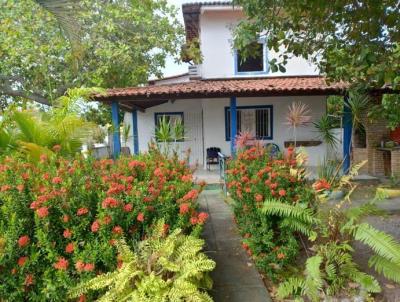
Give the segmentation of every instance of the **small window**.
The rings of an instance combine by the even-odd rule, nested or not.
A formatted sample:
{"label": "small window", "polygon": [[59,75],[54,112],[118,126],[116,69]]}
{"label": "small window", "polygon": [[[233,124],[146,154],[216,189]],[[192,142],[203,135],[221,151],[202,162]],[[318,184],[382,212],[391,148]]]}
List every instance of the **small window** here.
{"label": "small window", "polygon": [[[272,130],[272,106],[268,105],[264,106],[247,106],[237,107],[237,133],[244,132],[248,132],[252,134],[256,139],[263,140],[267,140],[272,139],[273,135]],[[226,106],[225,111],[225,119],[226,139],[228,142],[231,138],[230,125],[231,119],[230,108]]]}
{"label": "small window", "polygon": [[251,54],[246,57],[246,58],[242,55],[240,50],[236,50],[236,73],[265,73],[266,71],[265,44],[256,42],[248,46],[252,49]]}
{"label": "small window", "polygon": [[[183,127],[181,131],[183,131],[184,123],[183,112],[157,112],[159,113],[155,113],[155,126],[156,130],[158,129],[163,119],[170,125],[171,134],[172,138],[175,134],[173,132],[173,127],[178,124]],[[176,141],[183,141],[183,139],[179,139]],[[183,132],[182,135],[183,137]]]}

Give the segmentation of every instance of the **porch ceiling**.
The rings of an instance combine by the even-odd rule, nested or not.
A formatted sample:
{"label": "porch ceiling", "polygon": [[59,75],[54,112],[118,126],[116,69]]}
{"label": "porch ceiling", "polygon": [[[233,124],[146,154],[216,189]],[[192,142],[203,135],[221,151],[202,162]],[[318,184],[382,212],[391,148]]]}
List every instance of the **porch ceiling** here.
{"label": "porch ceiling", "polygon": [[160,85],[151,85],[139,87],[121,88],[109,89],[104,93],[95,95],[94,98],[99,101],[106,103],[110,103],[117,100],[123,110],[143,110],[172,100],[204,98],[228,98],[233,96],[240,97],[258,97],[281,96],[308,95],[326,95],[343,94],[349,86],[345,83],[327,83],[324,77],[320,76],[287,76],[283,77],[245,78],[194,80],[188,82]]}

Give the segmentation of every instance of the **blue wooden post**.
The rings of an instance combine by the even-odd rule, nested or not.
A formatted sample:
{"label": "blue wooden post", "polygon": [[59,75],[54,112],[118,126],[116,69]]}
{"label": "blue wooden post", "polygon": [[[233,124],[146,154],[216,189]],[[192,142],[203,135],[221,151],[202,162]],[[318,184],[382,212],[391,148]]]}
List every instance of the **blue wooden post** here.
{"label": "blue wooden post", "polygon": [[133,138],[133,142],[134,154],[137,155],[139,154],[139,149],[138,132],[137,114],[137,111],[135,110],[133,111],[132,112],[132,124]]}
{"label": "blue wooden post", "polygon": [[231,97],[230,100],[230,129],[231,151],[231,155],[235,157],[236,151],[236,146],[237,126],[237,101],[236,97]]}
{"label": "blue wooden post", "polygon": [[348,173],[351,165],[351,157],[352,137],[352,114],[351,109],[349,106],[349,100],[347,95],[346,94],[344,101],[343,124],[343,171],[346,175]]}
{"label": "blue wooden post", "polygon": [[112,122],[114,130],[113,133],[113,158],[115,159],[119,157],[121,150],[120,134],[119,111],[119,106],[118,102],[114,101],[113,101],[111,106],[112,110]]}

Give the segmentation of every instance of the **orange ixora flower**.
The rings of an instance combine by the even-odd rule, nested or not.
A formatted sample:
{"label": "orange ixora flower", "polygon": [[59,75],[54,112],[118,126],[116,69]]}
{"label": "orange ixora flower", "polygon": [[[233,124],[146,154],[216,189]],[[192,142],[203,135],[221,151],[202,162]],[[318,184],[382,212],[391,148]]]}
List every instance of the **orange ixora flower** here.
{"label": "orange ixora flower", "polygon": [[278,253],[277,256],[278,260],[279,258],[280,260],[285,258],[287,256],[283,253]]}
{"label": "orange ixora flower", "polygon": [[65,229],[63,233],[63,237],[66,238],[71,238],[72,234],[72,233],[69,229]]}
{"label": "orange ixora flower", "polygon": [[68,253],[73,253],[74,251],[74,244],[72,243],[68,243],[65,249],[65,252]]}
{"label": "orange ixora flower", "polygon": [[82,272],[84,270],[85,264],[83,261],[79,260],[75,263],[75,267],[78,272]]}
{"label": "orange ixora flower", "polygon": [[184,203],[180,205],[179,209],[179,213],[182,215],[183,215],[189,212],[190,206],[188,203]]}
{"label": "orange ixora flower", "polygon": [[33,285],[34,281],[34,277],[33,274],[27,274],[25,278],[24,285],[27,286]]}
{"label": "orange ixora flower", "polygon": [[278,193],[280,197],[281,196],[282,197],[286,195],[286,190],[282,189],[280,189]]}
{"label": "orange ixora flower", "polygon": [[27,235],[23,235],[25,236],[21,236],[18,240],[18,243],[19,247],[24,247],[29,244],[30,240],[29,236]]}
{"label": "orange ixora flower", "polygon": [[18,266],[23,266],[26,262],[28,259],[28,257],[27,256],[23,256],[19,258],[17,262]]}
{"label": "orange ixora flower", "polygon": [[204,224],[208,218],[209,216],[208,214],[204,212],[200,212],[198,215],[198,223],[200,224]]}
{"label": "orange ixora flower", "polygon": [[137,220],[140,222],[143,222],[144,220],[144,215],[141,211],[137,216]]}
{"label": "orange ixora flower", "polygon": [[85,215],[90,211],[86,208],[79,208],[77,211],[77,216],[80,216]]}
{"label": "orange ixora flower", "polygon": [[67,270],[69,264],[68,260],[67,260],[63,257],[59,257],[57,262],[52,266],[58,270]]}
{"label": "orange ixora flower", "polygon": [[49,214],[48,207],[41,207],[37,209],[36,212],[39,217],[40,218],[44,218],[48,216]]}
{"label": "orange ixora flower", "polygon": [[86,263],[84,266],[84,271],[90,272],[94,270],[95,269],[95,265],[92,263]]}
{"label": "orange ixora flower", "polygon": [[53,178],[52,181],[53,184],[60,184],[62,182],[62,178],[57,176]]}
{"label": "orange ixora flower", "polygon": [[96,220],[92,223],[91,228],[91,230],[93,233],[98,232],[100,228],[100,224],[98,220]]}

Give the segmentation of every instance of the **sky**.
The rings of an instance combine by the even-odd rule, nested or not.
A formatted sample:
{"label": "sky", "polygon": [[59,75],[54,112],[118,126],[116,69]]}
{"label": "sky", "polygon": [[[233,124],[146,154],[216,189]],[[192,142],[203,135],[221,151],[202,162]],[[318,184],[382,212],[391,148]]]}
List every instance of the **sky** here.
{"label": "sky", "polygon": [[[168,58],[166,62],[166,65],[163,71],[165,77],[184,73],[188,71],[188,64],[184,63],[182,64],[178,64],[174,62],[173,58]],[[183,19],[182,14],[181,7],[183,3],[193,2],[195,1],[183,0],[168,0],[168,2],[172,5],[176,6],[179,10],[177,17],[182,23],[183,25]]]}

